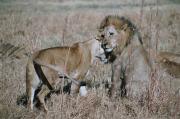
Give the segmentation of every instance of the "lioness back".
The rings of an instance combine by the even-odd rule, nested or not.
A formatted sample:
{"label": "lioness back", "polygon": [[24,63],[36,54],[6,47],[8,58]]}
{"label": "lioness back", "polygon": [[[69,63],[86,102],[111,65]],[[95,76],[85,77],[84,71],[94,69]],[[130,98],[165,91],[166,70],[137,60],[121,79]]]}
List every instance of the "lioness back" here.
{"label": "lioness back", "polygon": [[72,70],[78,67],[78,66],[80,62],[80,58],[81,54],[79,49],[79,45],[77,44],[70,47],[57,47],[45,49],[37,52],[33,55],[33,60],[37,60],[36,59],[40,60],[45,63],[55,65],[59,65],[61,67],[65,67],[66,64],[66,68],[67,72],[71,72],[69,71]]}

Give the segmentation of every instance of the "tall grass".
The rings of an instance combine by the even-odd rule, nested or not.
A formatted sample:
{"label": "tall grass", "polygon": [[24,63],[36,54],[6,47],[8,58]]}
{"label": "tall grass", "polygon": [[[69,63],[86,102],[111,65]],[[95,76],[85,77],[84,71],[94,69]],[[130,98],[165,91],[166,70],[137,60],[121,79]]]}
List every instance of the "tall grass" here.
{"label": "tall grass", "polygon": [[[128,17],[133,22],[137,25],[143,37],[146,47],[156,49],[156,51],[168,51],[180,53],[180,42],[178,39],[180,35],[179,30],[180,18],[179,5],[165,5],[157,4],[156,0],[149,6],[146,0],[139,0],[132,9],[131,1],[114,1],[114,3],[110,1],[93,1],[93,4],[100,7],[87,8],[83,7],[73,7],[73,1],[67,1],[69,2],[54,0],[56,4],[52,3],[54,2],[47,3],[40,0],[42,4],[40,5],[33,2],[30,3],[26,1],[22,0],[25,4],[21,4],[18,0],[12,3],[1,4],[0,13],[0,39],[2,44],[6,43],[10,43],[16,46],[25,46],[26,52],[30,54],[40,49],[57,46],[70,45],[76,42],[83,41],[93,38],[97,32],[97,27],[105,16],[111,14]],[[72,97],[66,94],[62,94],[58,95],[54,94],[51,97],[46,103],[49,109],[48,115],[44,114],[44,112],[36,108],[33,113],[23,106],[17,106],[16,101],[17,97],[25,93],[25,69],[28,57],[26,56],[20,59],[12,58],[1,58],[0,101],[0,118],[19,118],[30,119],[34,118],[38,119],[45,118],[49,119],[52,118],[56,119],[69,118],[96,118],[115,119],[124,118],[128,119],[135,118],[150,118],[154,119],[165,118],[179,118],[179,104],[180,96],[179,92],[173,92],[173,89],[179,87],[180,81],[168,75],[168,80],[163,80],[165,76],[157,67],[150,77],[151,82],[149,85],[148,95],[141,103],[134,99],[127,98],[111,100],[107,95],[107,89],[105,89],[105,83],[111,79],[110,65],[105,65],[97,64],[90,69],[90,73],[86,78],[91,85],[88,97],[83,98],[78,96]],[[89,1],[75,1],[79,4],[91,4]],[[65,10],[61,4],[69,5],[71,9]],[[120,6],[112,7],[117,3]]]}

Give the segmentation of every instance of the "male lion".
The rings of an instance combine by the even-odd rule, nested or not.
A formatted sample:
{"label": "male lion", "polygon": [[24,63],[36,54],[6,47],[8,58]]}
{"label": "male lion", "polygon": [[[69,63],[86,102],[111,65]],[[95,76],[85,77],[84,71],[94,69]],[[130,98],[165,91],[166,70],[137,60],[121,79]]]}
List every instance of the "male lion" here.
{"label": "male lion", "polygon": [[[57,47],[41,50],[33,54],[32,58],[29,59],[26,69],[26,90],[28,97],[28,104],[33,111],[33,102],[35,91],[40,85],[42,85],[40,91],[37,95],[44,108],[44,109],[47,113],[48,110],[45,104],[44,97],[51,91],[48,89],[52,89],[52,87],[57,86],[55,85],[61,81],[62,81],[62,77],[60,80],[59,75],[63,75],[65,77],[74,79],[73,83],[71,85],[71,93],[75,93],[78,91],[79,87],[78,80],[82,80],[86,74],[90,66],[97,58],[101,60],[104,64],[107,60],[105,56],[104,51],[101,47],[101,45],[99,41],[95,39],[91,39],[93,40],[88,40],[83,42],[79,42],[74,44],[70,47],[66,46],[67,47]],[[43,77],[44,73],[47,80],[48,84],[43,84],[42,86],[43,81]],[[40,67],[41,72],[40,73],[36,70]],[[85,95],[86,93],[82,94]]]}
{"label": "male lion", "polygon": [[[168,68],[170,69],[171,67],[164,63],[159,60],[162,58],[156,58],[157,62],[148,55],[148,53],[143,46],[143,44],[142,39],[138,30],[133,23],[132,23],[127,19],[123,17],[115,16],[111,15],[105,17],[100,24],[99,30],[100,42],[102,42],[102,45],[105,50],[106,55],[109,59],[113,59],[112,62],[112,83],[110,91],[110,95],[114,97],[115,96],[120,92],[120,95],[123,96],[127,95],[127,96],[140,98],[145,95],[148,91],[149,82],[153,72],[156,65],[152,65],[160,61],[164,68]],[[173,73],[177,76],[180,76],[180,64],[170,61],[170,62],[174,64],[173,68],[176,73]],[[172,60],[171,56],[166,53],[163,55],[160,53],[159,57],[165,57]],[[175,57],[180,57],[177,55],[171,55]],[[110,54],[109,51],[113,51]],[[111,58],[112,55],[115,58]],[[168,55],[169,57],[166,56]],[[119,89],[120,91],[117,90]]]}

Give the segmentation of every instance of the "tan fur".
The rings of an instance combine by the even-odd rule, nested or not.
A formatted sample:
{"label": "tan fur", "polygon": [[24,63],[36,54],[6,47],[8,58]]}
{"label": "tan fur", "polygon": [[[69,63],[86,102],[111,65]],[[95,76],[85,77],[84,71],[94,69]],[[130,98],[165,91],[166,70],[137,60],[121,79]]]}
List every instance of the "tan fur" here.
{"label": "tan fur", "polygon": [[177,78],[180,78],[180,55],[178,54],[176,54],[168,52],[160,52],[156,57],[156,62],[160,64],[164,69],[166,69],[167,72],[173,76]]}
{"label": "tan fur", "polygon": [[[116,56],[115,60],[112,64],[112,85],[110,90],[110,94],[113,96],[117,96],[118,90],[118,88],[122,88],[120,90],[121,97],[126,95],[128,96],[140,98],[147,94],[147,91],[151,75],[151,72],[154,72],[154,68],[158,64],[153,65],[155,63],[153,62],[156,58],[158,60],[160,65],[164,68],[166,68],[168,72],[177,76],[179,76],[180,74],[180,64],[176,62],[178,58],[178,55],[174,55],[169,53],[159,53],[155,59],[151,58],[146,50],[143,46],[143,43],[140,34],[134,24],[133,24],[127,19],[123,17],[115,16],[112,15],[105,17],[100,24],[98,37],[99,36],[100,37],[99,41],[102,42],[105,46],[105,50],[109,48],[114,50],[111,52],[112,56]],[[165,62],[161,59],[166,59],[166,61]]]}
{"label": "tan fur", "polygon": [[156,58],[158,61],[163,61],[163,58],[165,58],[172,62],[175,62],[180,63],[180,54],[178,54],[167,52],[160,52]]}
{"label": "tan fur", "polygon": [[[34,98],[32,89],[36,90],[39,86],[40,82],[36,73],[33,65],[33,61],[39,61],[36,63],[41,63],[43,72],[52,86],[56,86],[57,83],[62,81],[62,79],[59,79],[59,73],[66,74],[77,80],[83,80],[83,79],[86,74],[88,70],[88,69],[93,62],[93,60],[97,57],[95,56],[101,57],[103,61],[105,57],[104,51],[101,47],[100,42],[95,39],[91,40],[90,40],[83,42],[76,43],[70,47],[62,47],[50,48],[39,51],[33,54],[32,58],[30,59],[29,59],[26,70],[26,85],[27,89],[26,90],[29,98],[29,102],[28,102],[31,109],[33,109],[33,103],[31,98]],[[46,85],[42,85],[41,91],[37,95],[45,110],[46,111],[48,110],[46,106],[44,101],[44,97],[49,93],[49,89]],[[79,86],[76,84],[72,83],[71,89],[71,93],[77,93]],[[49,68],[53,66],[55,67],[55,69],[51,68]]]}

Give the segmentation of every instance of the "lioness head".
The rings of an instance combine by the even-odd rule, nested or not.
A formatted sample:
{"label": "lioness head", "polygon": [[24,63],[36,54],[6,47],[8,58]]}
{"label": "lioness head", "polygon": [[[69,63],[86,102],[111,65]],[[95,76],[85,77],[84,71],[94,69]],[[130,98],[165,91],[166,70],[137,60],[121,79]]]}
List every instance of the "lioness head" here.
{"label": "lioness head", "polygon": [[99,38],[95,38],[94,40],[93,38],[93,42],[91,48],[92,55],[94,56],[93,60],[100,59],[101,62],[106,63],[107,63],[107,60],[104,49],[102,47],[101,42],[97,40]]}

